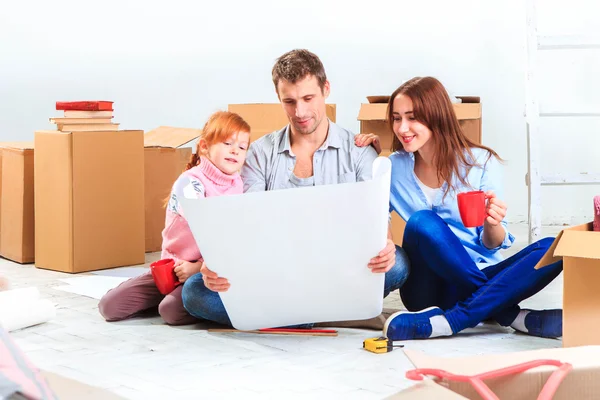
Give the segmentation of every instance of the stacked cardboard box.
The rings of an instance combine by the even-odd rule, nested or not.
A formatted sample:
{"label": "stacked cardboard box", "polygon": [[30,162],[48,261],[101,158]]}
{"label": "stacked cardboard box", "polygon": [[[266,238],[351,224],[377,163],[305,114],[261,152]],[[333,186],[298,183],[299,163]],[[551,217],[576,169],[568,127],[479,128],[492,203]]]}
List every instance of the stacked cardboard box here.
{"label": "stacked cardboard box", "polygon": [[34,195],[33,142],[14,142],[0,144],[0,255],[11,260],[21,263],[29,263],[34,262]]}

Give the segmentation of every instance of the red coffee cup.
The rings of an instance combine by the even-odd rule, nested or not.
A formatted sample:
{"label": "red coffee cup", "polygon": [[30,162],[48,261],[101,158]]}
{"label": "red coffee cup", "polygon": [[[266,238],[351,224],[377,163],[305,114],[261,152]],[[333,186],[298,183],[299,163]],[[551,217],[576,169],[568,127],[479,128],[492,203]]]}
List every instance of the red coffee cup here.
{"label": "red coffee cup", "polygon": [[459,193],[457,196],[458,207],[462,221],[465,227],[475,227],[482,226],[487,216],[486,209],[486,204],[485,193],[482,191],[472,191],[470,192]]}
{"label": "red coffee cup", "polygon": [[175,288],[181,284],[178,279],[174,271],[175,264],[173,259],[164,259],[155,262],[150,265],[151,272],[156,285],[161,294],[166,295],[172,292]]}

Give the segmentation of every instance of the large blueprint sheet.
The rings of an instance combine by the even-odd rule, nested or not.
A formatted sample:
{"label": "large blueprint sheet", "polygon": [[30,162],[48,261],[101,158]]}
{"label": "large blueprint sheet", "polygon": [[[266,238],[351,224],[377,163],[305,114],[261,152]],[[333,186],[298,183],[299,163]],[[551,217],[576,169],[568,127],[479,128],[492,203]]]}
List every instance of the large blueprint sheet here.
{"label": "large blueprint sheet", "polygon": [[378,157],[373,164],[373,181],[350,183],[198,199],[180,199],[183,212],[208,267],[229,280],[231,288],[220,295],[234,328],[243,330],[294,325],[303,323],[365,319],[379,315],[383,307],[384,274],[373,274],[367,266],[369,260],[385,247],[387,236],[391,164],[388,158]]}

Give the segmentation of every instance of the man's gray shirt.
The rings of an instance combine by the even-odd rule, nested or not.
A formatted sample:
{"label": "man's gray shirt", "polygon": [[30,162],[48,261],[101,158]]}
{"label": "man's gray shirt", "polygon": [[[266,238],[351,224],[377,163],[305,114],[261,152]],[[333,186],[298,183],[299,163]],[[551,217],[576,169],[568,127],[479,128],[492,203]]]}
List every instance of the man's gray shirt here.
{"label": "man's gray shirt", "polygon": [[289,125],[282,129],[262,137],[251,144],[241,174],[244,184],[244,192],[250,192],[342,183],[363,181],[372,179],[372,164],[378,155],[372,146],[359,147],[354,144],[354,134],[329,121],[329,128],[327,138],[323,144],[315,153],[313,159],[313,176],[309,178],[298,178],[293,173],[297,157],[291,151]]}

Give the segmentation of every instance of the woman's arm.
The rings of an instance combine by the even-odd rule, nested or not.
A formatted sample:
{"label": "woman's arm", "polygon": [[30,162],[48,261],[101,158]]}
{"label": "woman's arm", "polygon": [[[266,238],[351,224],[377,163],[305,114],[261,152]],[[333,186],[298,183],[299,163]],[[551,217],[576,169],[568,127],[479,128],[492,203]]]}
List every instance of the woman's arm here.
{"label": "woman's arm", "polygon": [[487,217],[482,228],[478,228],[480,240],[483,246],[490,250],[496,250],[509,248],[515,239],[508,231],[505,219],[507,211],[507,204],[502,200],[504,195],[503,188],[502,166],[498,160],[492,155],[485,163],[479,189],[485,192],[487,201],[486,208]]}

